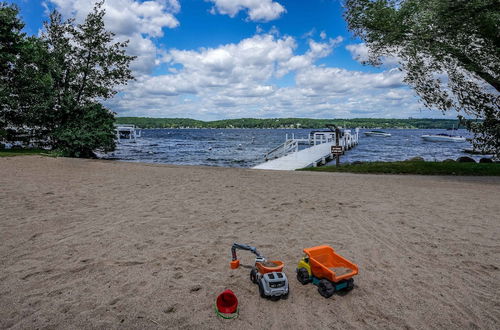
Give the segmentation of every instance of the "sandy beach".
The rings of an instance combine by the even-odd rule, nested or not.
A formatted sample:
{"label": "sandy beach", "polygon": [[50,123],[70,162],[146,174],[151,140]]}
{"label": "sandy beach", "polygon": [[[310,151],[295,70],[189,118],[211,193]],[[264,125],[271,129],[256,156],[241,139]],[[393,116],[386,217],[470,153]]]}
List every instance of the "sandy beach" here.
{"label": "sandy beach", "polygon": [[[500,177],[444,177],[259,171],[246,169],[175,166],[32,156],[0,159],[0,328],[27,329],[200,328],[279,329],[442,328],[494,329],[500,326]],[[295,268],[305,248],[328,243],[339,253],[359,265],[360,272],[350,294],[324,299],[313,285],[302,286],[295,278]],[[249,268],[229,269],[232,242],[254,245],[267,257],[284,261],[291,291],[289,299],[273,302],[259,298],[258,287],[249,281]],[[214,313],[213,306],[216,296],[226,288],[232,289],[239,299],[240,317],[234,320],[221,320]],[[238,251],[244,266],[251,266],[255,256],[245,251]]]}

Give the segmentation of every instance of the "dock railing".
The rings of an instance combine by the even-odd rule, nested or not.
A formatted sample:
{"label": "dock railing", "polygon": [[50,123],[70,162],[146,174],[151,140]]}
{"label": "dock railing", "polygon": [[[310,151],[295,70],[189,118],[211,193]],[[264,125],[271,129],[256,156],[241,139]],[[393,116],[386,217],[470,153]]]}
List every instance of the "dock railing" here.
{"label": "dock railing", "polygon": [[266,162],[268,160],[277,158],[282,157],[293,152],[294,152],[298,151],[299,145],[298,141],[294,139],[287,139],[284,143],[276,147],[267,153],[265,154],[265,158]]}
{"label": "dock railing", "polygon": [[[292,132],[290,139],[288,134],[286,133],[285,142],[279,145],[266,153],[264,157],[265,161],[269,161],[278,158],[284,157],[292,153],[295,153],[299,151],[299,145],[305,145],[314,146],[326,143],[335,144],[335,132],[325,131],[310,132],[312,133],[306,138],[295,138],[295,136]],[[339,145],[342,146],[344,151],[349,150],[358,144],[359,140],[359,130],[357,127],[353,133],[352,130],[343,130],[342,134],[339,138]],[[331,155],[324,155],[318,160],[311,160],[312,164],[320,163],[324,164]]]}

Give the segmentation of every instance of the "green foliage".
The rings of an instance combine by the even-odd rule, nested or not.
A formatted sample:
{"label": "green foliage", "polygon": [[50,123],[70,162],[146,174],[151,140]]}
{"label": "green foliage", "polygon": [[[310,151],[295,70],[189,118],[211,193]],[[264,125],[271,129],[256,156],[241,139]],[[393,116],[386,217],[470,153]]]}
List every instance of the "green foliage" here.
{"label": "green foliage", "polygon": [[116,94],[116,86],[126,84],[128,80],[133,79],[129,65],[134,57],[125,55],[125,51],[128,42],[119,42],[113,43],[114,34],[105,30],[103,19],[105,12],[102,8],[103,1],[96,3],[92,12],[90,12],[82,24],[75,25],[73,20],[63,20],[61,14],[56,11],[51,13],[49,22],[45,23],[45,31],[42,37],[50,46],[50,54],[55,62],[53,75],[58,96],[55,107],[70,115],[74,109],[87,103],[92,103],[98,100],[107,99]]}
{"label": "green foliage", "polygon": [[43,138],[45,134],[43,125],[48,107],[53,99],[54,91],[50,74],[51,64],[47,44],[35,37],[28,37],[20,32],[24,24],[17,18],[18,10],[15,6],[2,3],[0,7],[0,100],[1,104],[0,111],[0,128],[3,132],[1,137],[4,139],[26,141]]}
{"label": "green foliage", "polygon": [[407,174],[430,175],[458,175],[481,176],[500,176],[500,164],[496,163],[469,163],[447,162],[435,162],[413,161],[403,161],[401,162],[370,162],[359,164],[348,164],[337,167],[333,166],[327,166],[302,169],[309,171],[334,172],[368,173],[375,174]]}
{"label": "green foliage", "polygon": [[480,122],[470,120],[466,120],[460,117],[462,122],[470,131],[474,133],[474,138],[472,142],[474,150],[487,154],[494,154],[497,159],[500,159],[500,111],[494,111],[490,109],[486,111],[485,119]]}
{"label": "green foliage", "polygon": [[43,41],[34,37],[24,38],[24,43],[15,66],[13,70],[15,79],[13,79],[10,86],[12,91],[9,102],[10,109],[9,122],[10,125],[18,128],[12,138],[20,139],[19,135],[22,135],[29,140],[43,141],[50,133],[46,124],[47,122],[52,123],[53,117],[51,114],[50,108],[55,98],[55,92],[53,84],[53,80],[50,73],[52,65],[51,61],[48,60],[49,54],[47,46]]}
{"label": "green foliage", "polygon": [[2,140],[32,142],[63,150],[69,156],[88,157],[93,155],[92,149],[110,151],[114,149],[114,129],[113,124],[114,114],[96,103],[116,95],[116,86],[126,84],[128,80],[133,78],[129,66],[134,57],[125,55],[126,42],[113,42],[113,34],[105,30],[103,18],[105,13],[100,0],[82,24],[75,25],[73,20],[63,20],[61,14],[55,11],[51,14],[41,38],[27,37],[20,32],[24,24],[17,18],[18,10],[14,5],[0,4],[0,102],[0,131]]}
{"label": "green foliage", "polygon": [[[10,114],[12,113],[11,96],[14,92],[11,85],[14,79],[14,69],[22,48],[25,36],[21,31],[24,25],[17,16],[18,12],[18,8],[14,5],[1,2],[0,5],[0,130],[4,131],[9,124]],[[5,133],[4,136],[8,135]]]}
{"label": "green foliage", "polygon": [[184,118],[155,118],[133,117],[117,117],[116,122],[120,124],[133,124],[143,128],[243,128],[325,128],[327,124],[333,124],[344,127],[377,128],[439,128],[443,129],[457,127],[457,120],[437,119],[388,119],[368,118],[346,119],[319,119],[297,118],[283,118],[261,119],[249,118],[209,121],[202,121]]}
{"label": "green foliage", "polygon": [[76,157],[95,158],[94,150],[98,150],[106,152],[115,150],[114,115],[100,104],[95,104],[90,104],[78,109],[78,113],[73,114],[73,119],[59,126],[54,133],[54,137],[58,142],[58,149],[62,151],[66,156]]}
{"label": "green foliage", "polygon": [[[468,123],[468,127],[475,135],[475,148],[494,150],[499,156],[500,152],[499,134],[500,82],[500,35],[497,30],[500,25],[500,6],[498,0],[345,0],[345,17],[351,30],[366,43],[370,51],[368,64],[380,65],[382,56],[397,56],[400,60],[400,66],[406,73],[405,81],[416,90],[425,106],[445,111],[453,109],[463,111],[471,116],[485,120]],[[485,146],[484,141],[491,142]]]}

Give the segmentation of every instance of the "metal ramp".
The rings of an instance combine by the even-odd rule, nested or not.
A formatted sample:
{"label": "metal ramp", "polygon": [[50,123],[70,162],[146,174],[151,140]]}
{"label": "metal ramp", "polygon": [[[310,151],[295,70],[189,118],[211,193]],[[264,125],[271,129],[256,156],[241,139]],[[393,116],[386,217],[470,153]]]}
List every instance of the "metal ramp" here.
{"label": "metal ramp", "polygon": [[280,170],[294,170],[306,167],[315,166],[319,163],[324,163],[330,159],[331,153],[331,147],[335,143],[322,143],[287,155],[276,159],[271,160],[253,167],[255,169]]}
{"label": "metal ramp", "polygon": [[[291,139],[288,139],[288,133],[284,143],[268,152],[264,157],[266,162],[260,164],[253,167],[255,169],[280,170],[294,170],[312,166],[324,165],[333,158],[332,151],[332,146],[336,145],[336,133],[332,131],[312,131],[307,139],[297,139],[293,134]],[[358,144],[359,138],[359,130],[357,127],[353,133],[351,130],[343,130],[342,135],[339,135],[338,141],[344,152],[351,149]],[[299,151],[299,144],[311,146]]]}

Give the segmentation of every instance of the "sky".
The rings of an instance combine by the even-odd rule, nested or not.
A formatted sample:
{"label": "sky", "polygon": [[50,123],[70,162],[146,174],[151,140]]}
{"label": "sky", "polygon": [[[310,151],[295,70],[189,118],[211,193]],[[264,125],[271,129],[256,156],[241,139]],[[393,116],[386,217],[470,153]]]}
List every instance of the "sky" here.
{"label": "sky", "polygon": [[[127,54],[137,56],[131,66],[135,80],[119,88],[120,92],[113,98],[103,103],[119,116],[178,117],[211,120],[247,117],[260,118],[292,117],[313,118],[456,118],[456,113],[449,113],[445,116],[439,111],[425,109],[413,91],[403,83],[404,72],[398,70],[396,58],[388,58],[380,68],[365,66],[360,63],[367,55],[367,47],[349,32],[342,17],[343,9],[339,0],[105,0],[105,28],[115,33],[117,41],[129,40]],[[20,15],[26,25],[25,33],[38,35],[50,11],[56,9],[67,18],[73,17],[80,23],[93,7],[94,0],[10,0],[20,7]]]}

